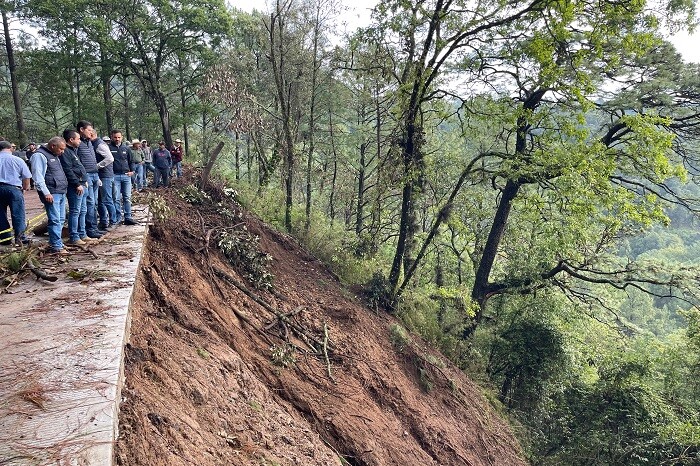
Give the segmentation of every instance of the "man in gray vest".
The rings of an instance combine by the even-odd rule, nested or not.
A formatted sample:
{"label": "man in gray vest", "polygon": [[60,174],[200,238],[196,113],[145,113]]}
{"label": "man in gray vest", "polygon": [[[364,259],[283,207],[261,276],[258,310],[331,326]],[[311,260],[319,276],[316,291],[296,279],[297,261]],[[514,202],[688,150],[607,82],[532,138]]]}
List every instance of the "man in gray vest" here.
{"label": "man in gray vest", "polygon": [[50,139],[46,146],[41,146],[32,156],[31,161],[32,173],[40,200],[44,205],[48,219],[48,225],[49,243],[51,252],[58,254],[68,254],[64,247],[61,237],[62,228],[65,220],[66,204],[66,195],[68,188],[68,181],[63,169],[60,159],[66,147],[66,143],[62,137],[56,136]]}
{"label": "man in gray vest", "polygon": [[82,120],[77,123],[76,128],[80,136],[81,141],[77,151],[81,163],[86,170],[88,178],[88,186],[86,204],[87,208],[86,217],[86,232],[88,237],[93,238],[100,238],[101,234],[98,228],[97,212],[98,196],[98,191],[101,183],[99,177],[98,170],[108,164],[108,161],[103,160],[98,164],[92,140],[96,138],[92,123],[88,121]]}

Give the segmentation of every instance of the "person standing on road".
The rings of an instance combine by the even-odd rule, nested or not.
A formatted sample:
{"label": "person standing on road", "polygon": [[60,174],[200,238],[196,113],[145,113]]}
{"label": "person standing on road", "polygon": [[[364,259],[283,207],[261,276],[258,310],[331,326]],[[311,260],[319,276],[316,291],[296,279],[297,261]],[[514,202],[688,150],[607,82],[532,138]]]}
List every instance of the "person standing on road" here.
{"label": "person standing on road", "polygon": [[87,210],[88,182],[88,175],[77,154],[77,150],[80,145],[80,137],[76,130],[66,129],[63,133],[63,137],[66,143],[66,148],[60,159],[62,165],[68,181],[67,200],[69,209],[68,216],[69,244],[75,244],[82,245],[94,240],[87,236],[85,222]]}
{"label": "person standing on road", "polygon": [[179,179],[182,175],[182,163],[184,156],[184,150],[182,146],[183,141],[179,139],[175,139],[175,145],[170,151],[172,159],[172,163],[173,169],[171,173],[171,177],[175,174]]}
{"label": "person standing on road", "polygon": [[91,142],[95,152],[98,165],[102,165],[98,171],[100,182],[98,201],[98,211],[99,219],[98,228],[103,231],[108,231],[115,227],[117,222],[117,215],[114,203],[114,184],[113,155],[108,146],[110,139],[107,135],[100,139],[93,127],[91,135]]}
{"label": "person standing on road", "polygon": [[60,159],[66,147],[64,139],[56,135],[50,139],[46,146],[41,146],[35,153],[30,161],[35,182],[39,197],[45,208],[48,220],[49,245],[52,252],[58,254],[68,254],[64,247],[61,237],[62,229],[65,218],[66,196],[68,188],[68,181],[63,169]]}
{"label": "person standing on road", "polygon": [[[34,142],[30,142],[27,147],[25,152],[25,156],[24,159],[28,167],[29,168],[29,164],[30,165],[29,161],[36,150],[38,145]],[[34,189],[34,184],[33,179],[30,179],[30,189]]]}
{"label": "person standing on road", "polygon": [[172,160],[170,152],[165,149],[165,141],[159,141],[159,148],[152,153],[155,168],[153,188],[158,188],[161,184],[161,178],[163,187],[168,187],[169,176],[172,165]]}
{"label": "person standing on road", "polygon": [[13,236],[10,232],[10,224],[7,219],[7,209],[10,209],[12,228],[14,232],[14,243],[20,245],[22,236],[26,227],[25,209],[23,192],[30,189],[30,180],[32,176],[26,163],[20,158],[13,156],[11,143],[3,140],[0,144],[0,245],[11,245]]}
{"label": "person standing on road", "polygon": [[98,194],[100,183],[98,169],[105,165],[103,161],[100,166],[97,161],[94,147],[92,143],[93,131],[92,123],[88,121],[82,120],[76,124],[76,129],[80,135],[81,141],[77,151],[79,157],[82,164],[86,170],[88,177],[88,189],[86,201],[87,210],[86,217],[86,232],[88,237],[96,239],[101,237],[102,235],[98,228],[97,212],[98,198]]}
{"label": "person standing on road", "polygon": [[134,139],[131,143],[132,166],[132,170],[134,173],[132,177],[132,187],[139,191],[145,187],[145,178],[144,155],[143,151],[141,148],[141,141]]}
{"label": "person standing on road", "polygon": [[147,140],[141,140],[141,148],[143,152],[144,156],[144,187],[148,186],[148,173],[151,172],[155,175],[155,168],[153,164],[152,152],[153,152]]}
{"label": "person standing on road", "polygon": [[123,219],[124,225],[134,225],[138,224],[132,219],[131,204],[132,186],[131,181],[133,173],[131,169],[132,163],[132,151],[123,142],[122,131],[115,129],[110,134],[111,140],[108,146],[114,159],[113,166],[114,178],[115,208],[116,216],[115,223],[119,223]]}

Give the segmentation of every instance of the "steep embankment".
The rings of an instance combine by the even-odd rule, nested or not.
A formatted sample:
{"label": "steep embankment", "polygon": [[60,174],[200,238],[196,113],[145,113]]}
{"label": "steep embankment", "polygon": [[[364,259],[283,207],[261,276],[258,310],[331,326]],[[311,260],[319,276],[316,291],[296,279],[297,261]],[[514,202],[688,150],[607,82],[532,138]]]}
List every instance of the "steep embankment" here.
{"label": "steep embankment", "polygon": [[[151,228],[133,301],[133,313],[120,418],[120,436],[116,456],[120,465],[344,465],[524,465],[519,448],[508,427],[495,415],[472,382],[442,358],[416,341],[400,353],[391,342],[390,329],[393,317],[369,311],[328,273],[324,266],[300,248],[294,240],[271,229],[247,213],[242,219],[249,231],[260,237],[260,249],[273,257],[270,268],[274,276],[274,292],[254,290],[213,246],[220,226],[233,224],[220,216],[225,209],[209,202],[194,207],[170,191],[164,194],[175,216]],[[303,334],[322,345],[327,327],[331,379],[324,356],[312,354],[310,347],[297,336]],[[258,303],[220,273],[243,284],[265,303]],[[421,375],[433,385],[428,393],[421,388]],[[283,325],[270,310],[290,315]],[[290,352],[284,337],[301,349]],[[225,198],[220,191],[211,193],[216,202]]]}

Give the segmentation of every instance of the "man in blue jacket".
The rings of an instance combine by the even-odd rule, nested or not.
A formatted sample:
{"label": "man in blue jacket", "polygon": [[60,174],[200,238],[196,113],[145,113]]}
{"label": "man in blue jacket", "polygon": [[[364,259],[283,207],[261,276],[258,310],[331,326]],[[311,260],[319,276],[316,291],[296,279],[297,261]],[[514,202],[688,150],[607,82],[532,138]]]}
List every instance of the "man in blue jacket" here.
{"label": "man in blue jacket", "polygon": [[49,244],[52,252],[58,254],[68,254],[64,247],[61,237],[62,228],[65,218],[66,196],[68,188],[68,181],[64,172],[60,159],[66,147],[65,141],[59,135],[50,139],[46,146],[41,146],[32,156],[30,161],[33,176],[40,200],[44,205],[48,219]]}
{"label": "man in blue jacket", "polygon": [[94,240],[87,236],[85,219],[87,213],[88,179],[88,175],[77,154],[77,150],[80,145],[80,137],[76,130],[66,129],[63,133],[63,137],[66,143],[66,148],[63,154],[60,158],[68,183],[67,200],[69,209],[68,218],[68,227],[70,238],[70,244],[75,244],[82,245]]}
{"label": "man in blue jacket", "polygon": [[168,185],[169,176],[172,165],[172,160],[170,152],[165,147],[165,142],[160,140],[158,149],[152,152],[153,163],[155,167],[153,188],[157,188],[161,185],[167,187]]}
{"label": "man in blue jacket", "polygon": [[122,131],[115,129],[110,132],[110,142],[108,146],[114,160],[113,164],[114,182],[114,198],[116,217],[116,223],[121,222],[123,208],[124,225],[135,225],[138,223],[133,220],[131,211],[132,177],[133,173],[131,169],[132,163],[132,156],[131,151],[123,142]]}

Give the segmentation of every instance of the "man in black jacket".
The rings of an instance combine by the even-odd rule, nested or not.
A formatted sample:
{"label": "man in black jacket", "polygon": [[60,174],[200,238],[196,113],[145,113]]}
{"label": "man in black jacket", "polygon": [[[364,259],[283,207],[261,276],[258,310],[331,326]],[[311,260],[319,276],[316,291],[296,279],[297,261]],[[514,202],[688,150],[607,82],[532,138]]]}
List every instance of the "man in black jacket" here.
{"label": "man in black jacket", "polygon": [[123,142],[122,131],[115,129],[110,132],[111,140],[108,146],[113,157],[114,187],[116,222],[121,221],[123,215],[123,221],[124,225],[136,225],[137,223],[132,219],[131,205],[132,183],[131,177],[134,173],[131,169],[132,163],[132,158],[131,149],[126,146]]}
{"label": "man in black jacket", "polygon": [[93,240],[87,235],[85,222],[87,210],[88,184],[88,175],[78,156],[77,150],[81,142],[79,133],[71,129],[66,129],[63,133],[63,137],[66,143],[66,148],[60,160],[68,181],[67,199],[69,208],[68,219],[68,228],[70,237],[69,244],[74,244],[83,245]]}

